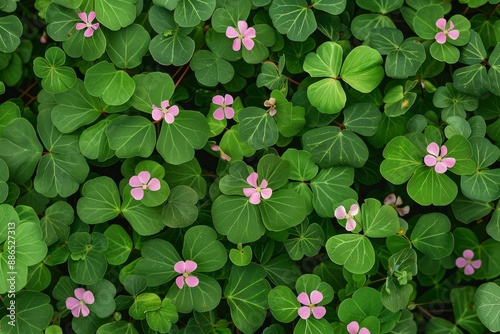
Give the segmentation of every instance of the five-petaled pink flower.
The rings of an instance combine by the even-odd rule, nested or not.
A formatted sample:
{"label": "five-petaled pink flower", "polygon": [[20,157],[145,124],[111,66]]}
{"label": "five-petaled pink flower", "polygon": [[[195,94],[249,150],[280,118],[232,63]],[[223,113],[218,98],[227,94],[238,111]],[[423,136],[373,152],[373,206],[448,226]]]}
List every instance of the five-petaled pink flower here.
{"label": "five-petaled pink flower", "polygon": [[402,200],[400,196],[395,197],[395,194],[391,193],[384,200],[384,204],[392,206],[397,211],[400,216],[403,216],[409,213],[410,209],[411,208],[407,205],[402,208],[397,207],[402,204]]}
{"label": "five-petaled pink flower", "polygon": [[243,41],[243,44],[247,50],[251,50],[254,46],[254,41],[251,39],[256,37],[256,32],[254,28],[248,28],[247,22],[243,21],[238,21],[238,31],[234,27],[228,26],[226,30],[226,36],[229,38],[236,38],[233,42],[232,47],[234,51],[239,51],[241,48],[241,44]]}
{"label": "five-petaled pink flower", "polygon": [[170,106],[169,104],[169,100],[165,100],[161,102],[161,108],[158,108],[157,106],[153,104],[152,107],[153,108],[152,113],[152,118],[156,121],[160,121],[163,117],[165,121],[169,124],[173,123],[175,119],[175,115],[176,117],[179,113],[179,109],[177,105]]}
{"label": "five-petaled pink flower", "polygon": [[358,204],[354,204],[350,206],[349,212],[346,212],[346,210],[344,206],[340,206],[335,210],[334,214],[337,219],[347,219],[347,222],[345,227],[347,231],[351,231],[355,229],[356,227],[356,221],[354,220],[354,216],[358,215],[359,209],[359,208]]}
{"label": "five-petaled pink flower", "polygon": [[243,188],[244,195],[247,197],[250,197],[249,200],[250,203],[256,205],[261,202],[261,197],[265,199],[269,199],[272,194],[272,188],[267,188],[268,184],[267,180],[263,179],[259,185],[257,185],[258,173],[254,172],[248,176],[246,180],[253,188]]}
{"label": "five-petaled pink flower", "polygon": [[231,162],[231,157],[222,151],[223,150],[219,148],[221,147],[215,144],[210,144],[212,150],[218,152],[220,152],[220,155],[221,159],[222,159],[229,162],[230,160]]}
{"label": "five-petaled pink flower", "polygon": [[154,191],[158,191],[161,186],[160,181],[156,178],[151,178],[151,174],[147,171],[143,171],[136,175],[132,176],[129,181],[129,185],[134,188],[131,191],[132,197],[137,200],[141,200],[144,196],[144,191],[147,190]]}
{"label": "five-petaled pink flower", "polygon": [[441,146],[441,154],[438,144],[432,141],[427,147],[427,151],[429,154],[424,157],[424,161],[425,165],[430,167],[434,166],[435,171],[440,174],[446,172],[447,168],[452,168],[455,164],[456,160],[453,158],[447,157],[449,158],[443,158],[448,154],[447,147],[444,145]]}
{"label": "five-petaled pink flower", "polygon": [[360,329],[359,327],[360,327],[359,323],[355,321],[351,321],[347,326],[347,330],[349,333],[350,334],[370,334],[370,331],[366,328],[364,327]]}
{"label": "five-petaled pink flower", "polygon": [[458,268],[463,268],[465,267],[464,271],[465,275],[471,275],[473,274],[475,270],[473,269],[478,269],[481,267],[482,261],[480,260],[476,260],[472,261],[472,260],[474,256],[474,252],[470,249],[466,249],[463,253],[463,257],[459,257],[457,258],[455,263]]}
{"label": "five-petaled pink flower", "polygon": [[234,102],[233,97],[229,94],[225,94],[224,98],[222,95],[217,95],[212,98],[212,102],[215,104],[220,106],[215,110],[213,115],[214,119],[219,120],[223,120],[224,118],[228,119],[232,119],[234,116],[234,110],[230,105]]}
{"label": "five-petaled pink flower", "polygon": [[450,19],[449,23],[449,27],[450,28],[446,29],[447,20],[443,18],[441,18],[436,21],[436,25],[439,29],[443,30],[435,35],[436,42],[440,44],[444,44],[446,41],[446,36],[449,36],[452,40],[456,40],[459,36],[459,31],[455,29],[453,29],[454,25]]}
{"label": "five-petaled pink flower", "polygon": [[298,295],[297,299],[300,303],[304,305],[298,309],[298,315],[303,319],[308,319],[312,313],[315,319],[321,319],[326,313],[325,307],[321,306],[315,306],[323,300],[323,296],[321,292],[315,290],[311,292],[310,297],[309,297],[306,292],[303,292]]}
{"label": "five-petaled pink flower", "polygon": [[186,261],[178,261],[174,266],[174,271],[181,274],[181,275],[177,277],[175,281],[177,286],[182,289],[185,283],[187,286],[192,288],[197,286],[199,284],[199,280],[196,276],[188,275],[196,270],[197,266],[196,262],[189,260]]}
{"label": "five-petaled pink flower", "polygon": [[94,33],[94,31],[98,29],[99,25],[99,23],[92,24],[92,22],[95,18],[97,14],[93,11],[91,11],[88,15],[84,12],[78,13],[79,18],[85,23],[81,23],[81,22],[76,24],[76,30],[81,30],[86,28],[84,35],[86,37],[91,37]]}
{"label": "five-petaled pink flower", "polygon": [[95,300],[92,292],[88,291],[83,288],[75,288],[74,293],[76,298],[72,297],[68,297],[66,300],[66,307],[70,310],[74,317],[79,317],[81,312],[83,317],[89,316],[90,310],[86,305],[93,304]]}
{"label": "five-petaled pink flower", "polygon": [[270,99],[265,101],[264,104],[265,107],[269,108],[268,111],[270,116],[274,116],[276,113],[276,108],[275,103],[276,105],[276,99],[274,98],[270,98]]}

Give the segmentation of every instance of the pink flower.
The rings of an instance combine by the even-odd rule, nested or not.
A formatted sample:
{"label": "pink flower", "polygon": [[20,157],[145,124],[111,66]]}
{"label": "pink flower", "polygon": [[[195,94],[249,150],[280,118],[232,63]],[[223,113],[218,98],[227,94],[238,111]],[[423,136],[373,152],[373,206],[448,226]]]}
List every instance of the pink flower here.
{"label": "pink flower", "polygon": [[261,202],[261,197],[265,199],[269,199],[272,194],[272,189],[267,187],[268,183],[267,180],[263,179],[260,185],[257,185],[258,175],[255,171],[248,176],[246,180],[253,188],[243,188],[244,195],[247,197],[250,197],[249,200],[250,203],[256,205]]}
{"label": "pink flower", "polygon": [[210,144],[213,151],[220,152],[220,155],[221,159],[222,159],[229,162],[230,160],[231,162],[231,157],[222,151],[218,145],[214,144]]}
{"label": "pink flower", "polygon": [[234,116],[234,110],[230,105],[234,102],[233,97],[229,94],[225,94],[225,98],[221,95],[217,95],[212,98],[212,102],[215,104],[221,106],[215,110],[213,115],[214,119],[219,120],[223,120],[224,118],[228,119],[232,119]]}
{"label": "pink flower", "polygon": [[350,334],[370,334],[370,331],[366,328],[365,327],[361,328],[361,330],[358,328],[360,327],[358,322],[354,321],[353,321],[347,325],[347,330],[349,333]]}
{"label": "pink flower", "polygon": [[199,284],[199,280],[196,276],[188,275],[197,269],[197,263],[193,261],[188,260],[186,261],[178,261],[174,266],[174,271],[182,275],[176,278],[176,284],[181,290],[185,284],[191,288],[195,287]]}
{"label": "pink flower", "polygon": [[323,300],[323,296],[321,292],[315,290],[311,292],[310,297],[309,297],[306,292],[303,292],[298,295],[297,299],[300,303],[304,305],[298,309],[299,316],[303,319],[308,319],[312,313],[315,319],[321,319],[326,313],[326,309],[322,306],[315,306]]}
{"label": "pink flower", "polygon": [[145,171],[141,171],[137,176],[132,176],[129,181],[129,185],[134,188],[131,191],[132,197],[137,200],[141,200],[144,196],[144,191],[147,190],[154,191],[158,191],[161,186],[160,182],[157,178],[153,178],[150,180],[151,176],[149,172]]}
{"label": "pink flower", "polygon": [[159,108],[155,105],[153,103],[152,108],[153,108],[152,113],[152,118],[156,121],[160,121],[163,117],[165,121],[169,124],[173,123],[175,119],[175,115],[176,117],[179,113],[179,110],[178,106],[174,106],[176,105],[170,107],[169,102],[169,100],[165,100],[161,102],[161,108]]}
{"label": "pink flower", "polygon": [[463,268],[465,267],[464,271],[465,275],[471,275],[473,274],[475,270],[473,269],[478,269],[481,267],[482,261],[480,260],[476,260],[472,261],[473,257],[474,257],[474,253],[472,250],[468,249],[463,252],[463,257],[458,257],[455,262],[457,267],[459,268]]}
{"label": "pink flower", "polygon": [[93,304],[95,300],[92,291],[87,291],[83,288],[78,288],[74,290],[75,298],[69,296],[66,300],[66,307],[70,310],[74,317],[79,317],[81,311],[82,316],[85,317],[89,315],[90,311],[86,305]]}
{"label": "pink flower", "polygon": [[356,221],[354,220],[354,216],[358,215],[359,209],[359,208],[358,204],[352,204],[348,213],[347,213],[345,208],[344,206],[340,206],[335,210],[334,214],[337,219],[347,219],[346,229],[347,231],[351,231],[355,229],[356,227]]}
{"label": "pink flower", "polygon": [[449,27],[450,28],[446,29],[446,23],[447,23],[446,19],[442,18],[441,18],[436,21],[436,26],[443,31],[437,33],[435,36],[436,41],[440,44],[444,44],[446,41],[446,36],[449,36],[452,40],[456,40],[459,36],[459,31],[455,29],[453,24],[451,20],[449,22]]}
{"label": "pink flower", "polygon": [[264,104],[264,106],[269,108],[268,111],[270,116],[274,116],[276,113],[276,108],[275,103],[276,105],[276,99],[274,98],[270,98],[270,99],[265,101]]}
{"label": "pink flower", "polygon": [[452,168],[455,164],[456,160],[453,158],[443,158],[447,153],[447,147],[444,145],[441,146],[441,155],[440,150],[438,144],[432,141],[427,147],[427,151],[429,154],[424,157],[424,161],[425,165],[430,167],[435,165],[435,171],[440,174],[446,172],[447,168]]}
{"label": "pink flower", "polygon": [[84,12],[78,13],[79,18],[85,23],[81,23],[81,22],[76,24],[76,30],[81,30],[86,28],[86,31],[84,32],[84,36],[88,38],[92,36],[95,30],[97,30],[99,26],[99,23],[92,24],[92,22],[95,18],[97,14],[93,11],[91,11],[88,15]]}
{"label": "pink flower", "polygon": [[247,50],[251,50],[254,46],[254,41],[251,39],[256,37],[256,32],[254,28],[248,28],[247,22],[243,21],[238,21],[238,32],[234,27],[228,26],[226,30],[226,36],[229,38],[236,38],[233,42],[232,47],[234,51],[239,51],[241,48],[241,41],[243,44]]}
{"label": "pink flower", "polygon": [[409,213],[410,209],[411,208],[407,205],[402,208],[397,207],[402,204],[402,200],[400,196],[396,196],[398,197],[396,198],[395,194],[391,193],[384,200],[384,204],[389,205],[391,205],[397,211],[400,216],[403,216]]}

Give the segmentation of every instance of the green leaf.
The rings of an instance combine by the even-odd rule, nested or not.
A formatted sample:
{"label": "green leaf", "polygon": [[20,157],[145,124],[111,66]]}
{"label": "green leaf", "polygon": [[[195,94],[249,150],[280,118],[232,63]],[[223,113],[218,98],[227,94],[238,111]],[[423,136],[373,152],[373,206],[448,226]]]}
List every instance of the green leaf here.
{"label": "green leaf", "polygon": [[122,226],[114,224],[108,227],[104,233],[108,240],[109,245],[105,253],[107,260],[110,265],[120,265],[126,262],[133,248],[133,244],[131,238]]}
{"label": "green leaf", "polygon": [[[79,284],[89,285],[94,284],[102,280],[106,272],[107,268],[107,261],[104,253],[100,251],[91,250],[86,253],[85,257],[80,259],[76,261],[71,258],[68,261],[68,268],[71,279],[75,282]],[[71,243],[71,236],[69,241]]]}
{"label": "green leaf", "polygon": [[297,300],[297,296],[293,293],[291,289],[285,286],[277,286],[270,291],[268,297],[268,301],[271,312],[274,317],[279,321],[283,323],[288,323],[292,321],[296,318],[298,314],[298,310],[301,305]]}
{"label": "green leaf", "polygon": [[365,200],[365,202],[362,206],[362,214],[363,230],[366,235],[373,238],[387,237],[396,234],[400,227],[398,216],[396,210],[389,205],[382,205],[378,200],[369,198]]}
{"label": "green leaf", "polygon": [[304,41],[315,31],[317,26],[313,11],[308,7],[308,3],[304,0],[274,0],[269,10],[269,14],[273,22],[273,24],[280,34],[286,34],[289,39],[293,41],[297,41],[301,42]]}
{"label": "green leaf", "polygon": [[176,323],[179,317],[175,306],[170,299],[166,298],[162,301],[160,308],[156,310],[152,311],[146,312],[146,316],[147,322],[150,328],[155,331],[159,331],[160,333],[164,333],[170,331],[172,325]]}
{"label": "green leaf", "polygon": [[246,21],[250,13],[251,7],[251,2],[247,0],[236,0],[234,1],[226,2],[223,7],[219,8],[213,13],[212,20],[212,24],[214,29],[219,33],[225,33],[227,27],[230,26],[237,27],[237,23],[241,20]]}
{"label": "green leaf", "polygon": [[19,108],[15,103],[8,101],[1,104],[0,105],[0,138],[3,137],[3,133],[6,126],[11,122],[17,118],[20,118],[21,114]]}
{"label": "green leaf", "polygon": [[396,28],[396,27],[392,20],[388,16],[379,14],[362,14],[354,17],[351,23],[351,29],[353,36],[359,40],[365,40],[369,38],[371,31],[377,28]]}
{"label": "green leaf", "polygon": [[199,83],[206,86],[213,87],[220,83],[225,84],[231,81],[234,76],[234,68],[229,62],[217,56],[210,51],[206,50],[200,50],[195,52],[191,61],[191,68],[195,71],[195,75]]}
{"label": "green leaf", "polygon": [[290,162],[290,173],[289,178],[292,180],[302,181],[306,181],[310,180],[316,176],[318,172],[318,167],[312,159],[312,156],[309,152],[295,149],[290,147],[282,156],[282,158]]}
{"label": "green leaf", "polygon": [[271,289],[270,284],[265,280],[266,272],[261,266],[252,263],[245,267],[232,266],[228,282],[224,290],[224,295],[227,299],[230,309],[232,318],[236,327],[244,332],[253,333],[263,324],[268,306],[268,294]]}
{"label": "green leaf", "polygon": [[197,272],[214,272],[222,268],[227,261],[227,251],[223,244],[217,240],[217,234],[215,230],[208,226],[201,225],[192,227],[188,230],[184,236],[184,242],[182,252],[184,258],[194,261],[198,264]]}
{"label": "green leaf", "polygon": [[338,1],[334,3],[328,2],[330,1],[320,0],[312,0],[312,6],[317,9],[320,10],[324,11],[332,15],[339,15],[345,10],[346,6],[346,1],[344,0]]}
{"label": "green leaf", "polygon": [[168,164],[164,164],[165,169],[166,173],[165,179],[168,183],[170,187],[174,188],[180,185],[185,185],[196,191],[199,200],[205,197],[206,190],[206,183],[205,179],[201,176],[202,170],[197,159],[193,159],[178,166]]}
{"label": "green leaf", "polygon": [[268,187],[275,189],[283,187],[288,181],[289,171],[289,162],[286,160],[274,154],[267,154],[260,159],[257,170],[260,179],[266,179],[268,182]]}
{"label": "green leaf", "polygon": [[455,182],[446,175],[437,173],[435,172],[434,168],[431,168],[422,166],[418,168],[413,176],[408,183],[407,187],[408,193],[412,199],[421,205],[430,205],[430,204],[442,206],[450,204],[455,198],[458,192],[458,188]]}
{"label": "green leaf", "polygon": [[66,242],[70,232],[69,227],[73,222],[74,218],[74,212],[72,207],[66,202],[62,201],[58,201],[46,209],[45,213],[40,222],[43,235],[43,239],[48,246],[51,245],[57,241]]}
{"label": "green leaf", "polygon": [[262,222],[258,206],[250,203],[246,197],[221,195],[213,203],[211,212],[214,226],[218,233],[223,235],[227,235],[228,240],[236,244],[241,243],[249,243],[257,240],[265,233],[265,228]]}
{"label": "green leaf", "polygon": [[155,61],[163,65],[169,66],[168,65],[180,66],[189,62],[195,50],[195,42],[191,37],[176,32],[166,38],[164,35],[158,35],[153,38],[149,46],[149,49]]}
{"label": "green leaf", "polygon": [[198,312],[207,312],[216,308],[220,302],[221,296],[221,289],[219,283],[214,278],[201,274],[196,274],[199,279],[199,283],[195,288],[184,287],[183,289],[179,289],[176,284],[173,284],[165,297],[171,299],[176,307],[178,312],[183,313],[188,313],[193,311],[193,309]]}
{"label": "green leaf", "polygon": [[82,155],[89,159],[96,159],[100,162],[108,160],[114,156],[114,152],[109,146],[108,139],[106,133],[106,129],[113,117],[108,117],[104,120],[102,120],[84,130],[80,136],[79,143],[79,147]]}
{"label": "green leaf", "polygon": [[21,22],[18,17],[13,15],[9,15],[0,18],[0,52],[7,53],[11,53],[15,51],[21,42],[20,38],[23,32],[23,27]]}
{"label": "green leaf", "polygon": [[268,114],[266,110],[255,107],[247,107],[240,111],[239,116],[239,135],[242,140],[248,142],[248,145],[253,149],[258,150],[276,144],[278,137],[278,129],[274,118]]}
{"label": "green leaf", "polygon": [[38,140],[34,129],[30,122],[24,118],[16,118],[5,126],[3,133],[3,138],[0,138],[0,145],[2,149],[0,152],[0,156],[7,164],[9,168],[10,180],[20,184],[25,182],[32,176],[43,149]]}
{"label": "green leaf", "polygon": [[98,317],[103,318],[109,317],[115,310],[116,306],[114,298],[116,293],[116,287],[109,281],[104,279],[88,287],[89,290],[93,292],[95,298],[95,302],[89,306],[90,311],[96,314]]}
{"label": "green leaf", "polygon": [[303,223],[290,230],[289,238],[284,241],[284,245],[291,259],[296,261],[301,260],[304,256],[312,257],[318,254],[319,251],[324,242],[325,237],[320,225],[314,223],[309,225],[305,220]]}
{"label": "green leaf", "polygon": [[416,74],[418,70],[425,60],[425,48],[421,43],[415,40],[406,40],[394,50],[393,50],[388,54],[385,65],[385,70],[388,76],[397,79],[404,79]]}
{"label": "green leaf", "polygon": [[474,297],[474,302],[476,307],[477,315],[481,321],[489,330],[493,332],[500,331],[500,317],[498,316],[500,313],[500,286],[492,282],[488,282],[481,285],[477,290]]}
{"label": "green leaf", "polygon": [[454,240],[453,236],[450,231],[451,224],[447,216],[441,213],[432,213],[423,215],[418,221],[411,234],[410,238],[415,247],[423,253],[433,259],[437,259],[438,260],[450,255],[453,250]]}
{"label": "green leaf", "polygon": [[66,60],[66,56],[63,50],[57,47],[52,47],[45,52],[45,58],[37,57],[33,62],[33,69],[36,76],[42,78],[42,85],[47,92],[54,94],[65,92],[72,88],[76,82],[76,73],[71,67],[63,66]]}
{"label": "green leaf", "polygon": [[154,125],[150,121],[143,117],[139,116],[134,116],[120,115],[109,123],[106,129],[106,135],[107,135],[110,148],[116,151],[116,156],[122,158],[130,158],[135,156],[146,157],[150,156],[154,149],[156,136]]}
{"label": "green leaf", "polygon": [[299,194],[292,190],[287,189],[283,189],[278,191],[273,192],[272,196],[268,199],[262,200],[259,206],[260,212],[262,217],[262,221],[268,230],[273,231],[281,231],[299,224],[306,218],[306,209],[304,201]]}
{"label": "green leaf", "polygon": [[297,333],[305,333],[309,334],[320,333],[328,333],[332,331],[332,327],[329,322],[325,319],[321,319],[309,318],[306,320],[300,319],[297,324],[295,331],[297,331]]}
{"label": "green leaf", "polygon": [[326,244],[326,248],[329,258],[335,263],[343,266],[352,273],[357,274],[365,274],[372,268],[375,263],[375,252],[371,243],[365,236],[357,234],[342,234],[331,237]]}
{"label": "green leaf", "polygon": [[140,74],[133,77],[136,88],[132,96],[130,101],[135,108],[146,113],[151,114],[154,105],[160,106],[162,101],[171,99],[175,89],[173,80],[167,73],[157,72],[145,74]]}
{"label": "green leaf", "polygon": [[220,144],[220,148],[233,159],[237,161],[243,159],[243,157],[250,157],[255,153],[255,149],[251,148],[246,141],[243,141],[240,136],[239,125],[233,125],[229,130],[225,131],[221,140]]}
{"label": "green leaf", "polygon": [[346,103],[346,95],[339,80],[327,78],[318,81],[314,83],[307,88],[307,96],[312,106],[317,108],[319,112],[327,114],[335,114],[340,112]]}
{"label": "green leaf", "polygon": [[403,4],[404,2],[403,0],[399,0],[388,2],[389,1],[379,0],[372,1],[366,0],[356,0],[357,5],[364,9],[368,10],[369,11],[383,14],[387,14],[387,13],[400,8]]}
{"label": "green leaf", "polygon": [[[396,282],[391,278],[387,278],[386,284],[381,290],[381,300],[384,305],[389,311],[393,312],[397,312],[406,308],[408,304],[410,297],[413,292],[413,288],[411,284],[401,285],[397,282]],[[391,291],[389,294],[387,290]]]}
{"label": "green leaf", "polygon": [[116,70],[113,64],[106,61],[101,61],[87,70],[84,81],[85,86],[90,94],[96,97],[101,97],[106,104],[113,105],[120,105],[126,103],[131,97],[135,89],[135,82],[124,70]]}
{"label": "green leaf", "polygon": [[118,31],[108,33],[108,42],[106,46],[106,51],[114,65],[120,68],[126,68],[131,69],[141,64],[142,58],[148,50],[149,46],[150,38],[149,34],[145,28],[138,24],[132,24],[123,29],[119,29]]}
{"label": "green leaf", "polygon": [[82,197],[78,200],[77,207],[78,216],[87,224],[96,224],[108,221],[118,216],[120,212],[120,196],[115,182],[110,178],[106,176],[101,176],[86,182],[82,189]]}
{"label": "green leaf", "polygon": [[12,320],[7,314],[0,320],[0,327],[3,328],[3,332],[8,334],[21,333],[33,334],[40,333],[49,326],[54,312],[53,308],[50,304],[50,297],[40,292],[32,291],[22,291],[17,294],[15,299],[16,315],[14,322],[13,320],[14,325],[10,323]]}
{"label": "green leaf", "polygon": [[362,287],[355,291],[351,298],[345,299],[340,305],[338,311],[339,319],[345,323],[349,323],[352,321],[357,321],[361,322],[362,320],[371,316],[374,317],[378,317],[383,308],[383,306],[380,295],[380,292],[370,287]]}
{"label": "green leaf", "polygon": [[178,165],[184,163],[194,158],[194,149],[202,149],[208,140],[209,127],[205,117],[201,113],[193,111],[183,110],[175,117],[175,121],[171,124],[167,124],[166,122],[162,122],[162,126],[156,147],[158,151],[167,163]]}
{"label": "green leaf", "polygon": [[161,306],[161,300],[159,296],[153,293],[142,293],[135,298],[134,303],[130,308],[130,316],[137,320],[142,320],[146,318],[146,313],[159,309]]}
{"label": "green leaf", "polygon": [[162,220],[161,207],[147,207],[139,201],[133,199],[130,193],[130,186],[127,185],[123,194],[123,201],[121,209],[122,214],[132,226],[132,227],[138,234],[143,236],[150,235],[157,233],[165,227],[165,226]]}
{"label": "green leaf", "polygon": [[234,264],[238,266],[246,266],[251,262],[253,255],[252,250],[250,246],[241,247],[241,244],[238,244],[238,249],[230,249],[229,255],[230,261]]}
{"label": "green leaf", "polygon": [[343,165],[351,166],[355,168],[359,168],[363,166],[368,159],[368,149],[365,143],[354,133],[348,130],[342,130],[338,127],[332,126],[319,128],[308,131],[302,137],[304,149],[312,154],[313,159],[321,168]]}
{"label": "green leaf", "polygon": [[363,93],[368,93],[375,89],[381,82],[384,76],[384,71],[381,65],[382,63],[382,57],[377,51],[367,46],[360,46],[355,48],[349,53],[344,61],[340,74],[343,80],[353,88]]}
{"label": "green leaf", "polygon": [[452,303],[455,319],[456,323],[461,327],[466,330],[470,333],[475,334],[479,334],[484,332],[484,328],[482,324],[477,315],[476,310],[471,310],[471,305],[474,305],[474,296],[477,288],[471,286],[467,286],[467,287],[452,289],[450,294],[450,298]]}
{"label": "green leaf", "polygon": [[364,136],[371,136],[375,134],[382,117],[380,112],[375,104],[371,103],[358,103],[349,106],[343,111],[344,117],[343,123],[346,129],[360,134]]}
{"label": "green leaf", "polygon": [[163,220],[168,227],[177,228],[187,227],[188,226],[195,222],[198,217],[198,209],[196,205],[198,201],[198,195],[194,189],[184,185],[179,185],[171,190],[167,204],[163,207],[162,214]]}
{"label": "green leaf", "polygon": [[197,25],[202,21],[206,21],[211,17],[216,5],[216,0],[205,0],[201,1],[197,0],[179,0],[178,4],[175,7],[174,17],[176,22],[182,27],[193,27]]}
{"label": "green leaf", "polygon": [[182,260],[173,245],[165,240],[157,239],[152,239],[144,243],[141,249],[142,258],[137,263],[135,267],[134,273],[146,278],[148,282],[148,286],[158,286],[168,282],[178,275],[174,270],[175,263]]}
{"label": "green leaf", "polygon": [[136,15],[136,8],[135,4],[137,0],[104,0],[100,1],[95,1],[95,10],[98,21],[108,28],[115,31],[128,26],[134,22]]}
{"label": "green leaf", "polygon": [[424,6],[418,10],[417,9],[416,15],[413,20],[413,23],[415,31],[419,36],[425,39],[431,40],[435,40],[435,34],[439,31],[435,24],[437,20],[444,17],[444,11],[442,7],[437,5],[427,5],[429,6]]}
{"label": "green leaf", "polygon": [[478,96],[482,95],[489,91],[490,87],[490,78],[488,77],[486,68],[480,64],[471,65],[459,68],[453,72],[453,84],[456,90],[465,93],[473,95]]}

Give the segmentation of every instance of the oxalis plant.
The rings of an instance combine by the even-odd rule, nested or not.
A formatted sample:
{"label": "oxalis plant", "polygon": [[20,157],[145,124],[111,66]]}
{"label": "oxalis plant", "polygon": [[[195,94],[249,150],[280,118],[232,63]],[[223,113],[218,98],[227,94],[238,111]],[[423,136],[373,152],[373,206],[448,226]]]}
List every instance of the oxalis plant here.
{"label": "oxalis plant", "polygon": [[487,333],[500,331],[500,167],[500,0],[0,0],[0,333],[90,333],[269,334]]}

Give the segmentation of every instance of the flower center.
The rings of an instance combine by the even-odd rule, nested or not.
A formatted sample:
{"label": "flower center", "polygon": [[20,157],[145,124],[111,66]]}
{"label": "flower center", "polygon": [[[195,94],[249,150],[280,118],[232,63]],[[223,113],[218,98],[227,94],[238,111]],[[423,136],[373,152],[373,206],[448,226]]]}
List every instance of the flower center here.
{"label": "flower center", "polygon": [[92,27],[92,23],[90,22],[86,22],[86,24],[87,28],[91,28]]}
{"label": "flower center", "polygon": [[143,190],[146,190],[148,188],[147,184],[143,184],[142,187]]}
{"label": "flower center", "polygon": [[438,157],[436,157],[436,161],[439,162],[441,162],[443,158],[440,156]]}
{"label": "flower center", "polygon": [[167,114],[168,112],[168,108],[162,108],[162,112],[163,114]]}
{"label": "flower center", "polygon": [[79,305],[83,306],[84,304],[85,306],[85,302],[82,300],[80,300],[79,303]]}
{"label": "flower center", "polygon": [[354,218],[354,216],[348,213],[347,212],[345,219],[349,219]]}
{"label": "flower center", "polygon": [[261,188],[259,187],[257,187],[255,188],[256,192],[261,192]]}
{"label": "flower center", "polygon": [[309,303],[309,308],[312,310],[315,306],[315,305],[311,303],[310,305]]}
{"label": "flower center", "polygon": [[183,273],[183,277],[187,278],[189,275],[189,273],[185,272]]}

